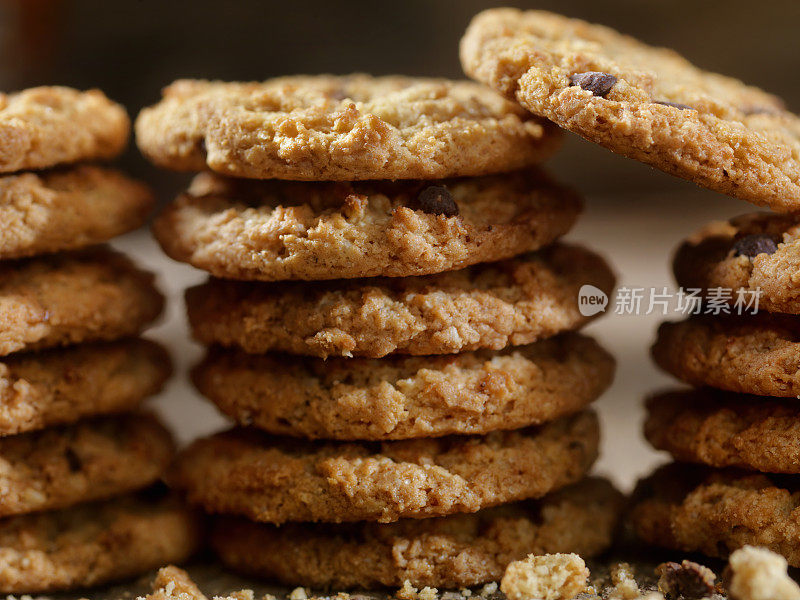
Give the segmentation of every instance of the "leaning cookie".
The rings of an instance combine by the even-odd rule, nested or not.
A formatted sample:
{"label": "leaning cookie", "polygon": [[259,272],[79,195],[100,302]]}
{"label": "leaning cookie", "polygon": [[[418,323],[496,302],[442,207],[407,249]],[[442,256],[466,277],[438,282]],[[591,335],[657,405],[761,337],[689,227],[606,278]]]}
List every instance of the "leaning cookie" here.
{"label": "leaning cookie", "polygon": [[420,520],[409,519],[390,524],[365,523],[338,525],[287,524],[279,528],[228,517],[217,521],[212,537],[212,545],[224,563],[232,569],[256,576],[274,578],[285,584],[330,588],[373,588],[381,586],[399,586],[407,582],[416,587],[458,588],[500,580],[507,564],[531,554],[574,552],[584,557],[596,556],[610,547],[623,498],[607,480],[590,478],[538,500],[483,510],[477,513]]}
{"label": "leaning cookie", "polygon": [[754,305],[757,295],[757,309],[771,312],[800,314],[800,222],[797,217],[767,213],[755,213],[737,217],[727,222],[711,223],[684,242],[677,251],[673,266],[677,282],[685,288],[721,288],[728,291],[731,303],[739,300],[741,306]]}
{"label": "leaning cookie", "polygon": [[145,487],[158,480],[173,457],[174,447],[171,436],[161,423],[152,416],[132,414],[123,416],[83,421],[74,425],[0,438],[0,459],[4,465],[0,476],[0,517],[66,507],[77,503],[101,499]]}
{"label": "leaning cookie", "polygon": [[0,263],[0,356],[20,351],[35,350],[92,341],[113,340],[137,334],[161,314],[164,299],[154,286],[152,274],[138,269],[128,258],[105,247],[98,247],[80,251]]}
{"label": "leaning cookie", "polygon": [[800,343],[798,339],[800,324],[794,316],[759,313],[755,315],[701,315],[679,322],[665,322],[659,328],[657,338],[652,348],[652,357],[661,368],[689,384],[763,396],[800,397]]}
{"label": "leaning cookie", "polygon": [[10,94],[0,94],[0,174],[29,169],[41,169],[63,164],[113,158],[123,150],[127,142],[130,130],[130,123],[125,108],[109,100],[99,89],[82,92],[70,88],[53,86],[33,88]]}
{"label": "leaning cookie", "polygon": [[261,182],[229,179],[205,173],[197,176],[188,191],[167,207],[154,224],[154,232],[166,254],[226,279],[263,280],[315,280],[363,277],[424,275],[462,268],[477,263],[501,260],[546,246],[571,228],[581,209],[581,200],[570,191],[557,185],[539,171],[530,170],[501,176],[437,181],[435,186],[420,181],[394,182],[315,183],[276,181]]}
{"label": "leaning cookie", "polygon": [[166,351],[156,343],[140,339],[134,339],[107,343],[84,344],[67,348],[11,355],[0,359],[0,437],[76,422],[83,418],[133,410],[147,397],[158,392],[171,373],[170,358]]}
{"label": "leaning cookie", "polygon": [[415,278],[385,278],[313,283],[266,284],[215,280],[188,290],[185,297],[194,338],[207,345],[235,346],[253,354],[276,350],[315,356],[359,356],[377,358],[392,353],[422,355],[455,353],[525,344],[581,327],[591,319],[580,312],[577,299],[582,286],[589,284],[610,295],[614,285],[614,275],[601,257],[581,247],[556,244],[536,253],[496,263],[476,265],[462,270]]}
{"label": "leaning cookie", "polygon": [[302,442],[294,439],[269,436],[256,430],[234,429],[195,442],[178,459],[168,479],[171,485],[185,492],[190,501],[210,512],[241,515],[254,520],[277,524],[294,521],[346,522],[360,520],[390,522],[403,518],[424,518],[477,510],[522,499],[539,497],[582,478],[597,457],[599,431],[596,414],[585,412],[534,428],[469,437],[464,436],[371,443]]}
{"label": "leaning cookie", "polygon": [[717,191],[783,212],[796,212],[800,207],[800,118],[785,110],[780,99],[732,78],[702,71],[671,50],[651,47],[604,27],[542,11],[521,11],[514,9],[490,9],[474,18],[461,43],[461,62],[467,74],[523,104],[528,110],[611,150]]}
{"label": "leaning cookie", "polygon": [[226,414],[242,425],[251,425],[270,433],[314,439],[365,440],[384,440],[442,436],[454,434],[480,434],[541,424],[583,409],[604,391],[613,378],[614,359],[591,338],[571,333],[499,352],[483,351],[453,355],[416,357],[397,356],[374,359],[319,358],[291,357],[280,354],[256,355],[214,347],[193,371],[195,386]]}
{"label": "leaning cookie", "polygon": [[154,203],[153,195],[147,186],[125,176],[118,171],[91,166],[79,166],[74,168],[53,170],[45,172],[0,176],[0,221],[3,225],[0,235],[0,260],[75,249],[104,242],[141,226],[145,221]]}
{"label": "leaning cookie", "polygon": [[560,137],[556,126],[535,118],[514,103],[481,86],[469,82],[393,76],[377,77],[360,74],[347,76],[291,76],[260,82],[178,81],[165,88],[161,102],[142,111],[136,120],[136,141],[143,154],[159,166],[180,170],[210,170],[237,177],[318,181],[344,181],[386,179],[435,179],[505,172],[539,163],[556,151]]}
{"label": "leaning cookie", "polygon": [[633,496],[630,523],[637,537],[647,544],[685,552],[697,552],[716,557],[726,557],[733,551],[746,545],[765,547],[784,556],[792,566],[800,566],[800,490],[797,476],[758,474],[735,470],[716,470],[701,466],[674,463],[658,469],[654,474],[639,482]]}
{"label": "leaning cookie", "polygon": [[164,495],[162,491],[156,489],[96,503],[84,504],[59,511],[12,517],[0,521],[0,592],[6,594],[38,593],[89,587],[138,575],[168,563],[181,563],[199,548],[201,541],[201,523],[198,517],[179,502],[177,498]]}

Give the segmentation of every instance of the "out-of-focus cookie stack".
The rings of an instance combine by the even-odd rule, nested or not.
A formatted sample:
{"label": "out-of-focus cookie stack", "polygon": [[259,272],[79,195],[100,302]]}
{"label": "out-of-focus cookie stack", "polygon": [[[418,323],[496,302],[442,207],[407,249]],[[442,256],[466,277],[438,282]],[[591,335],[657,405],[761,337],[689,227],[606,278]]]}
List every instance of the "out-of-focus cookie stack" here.
{"label": "out-of-focus cookie stack", "polygon": [[[786,556],[790,563],[800,567],[800,452],[800,408],[785,398],[800,398],[800,322],[800,254],[798,217],[776,214],[754,214],[711,225],[683,244],[675,260],[675,275],[684,292],[682,311],[699,313],[682,322],[663,324],[652,353],[659,366],[697,388],[663,393],[648,399],[647,437],[657,448],[669,451],[679,463],[666,466],[638,487],[632,517],[634,528],[644,542],[721,557],[746,544],[764,545]],[[608,28],[543,12],[497,9],[477,15],[461,44],[462,63],[469,74],[515,99],[531,111],[609,149],[707,187],[783,213],[800,213],[800,118],[786,111],[781,99],[729,77],[701,71],[672,51],[648,46]]]}
{"label": "out-of-focus cookie stack", "polygon": [[0,447],[0,593],[26,593],[79,588],[138,574],[170,561],[185,559],[199,541],[195,520],[175,499],[154,487],[173,457],[174,448],[170,433],[152,416],[136,410],[143,399],[159,390],[171,371],[168,355],[158,344],[135,337],[161,313],[163,301],[149,274],[139,270],[126,257],[98,244],[143,224],[153,202],[147,187],[105,167],[77,163],[109,159],[123,151],[131,128],[125,110],[98,91],[81,92],[67,88],[42,87],[0,97]]}
{"label": "out-of-focus cookie stack", "polygon": [[168,255],[208,271],[215,277],[186,293],[194,337],[210,349],[193,374],[197,388],[238,424],[234,429],[194,442],[180,457],[169,481],[209,512],[220,513],[211,542],[223,561],[232,568],[293,584],[342,587],[412,584],[457,587],[499,579],[507,563],[531,553],[570,552],[594,556],[609,546],[621,498],[607,481],[584,477],[596,457],[599,431],[595,414],[586,408],[612,381],[614,360],[592,340],[574,332],[589,320],[578,308],[579,289],[588,284],[609,295],[615,280],[604,260],[585,249],[555,242],[571,227],[581,208],[580,200],[533,167],[556,149],[558,130],[476,83],[358,75],[283,78],[262,83],[177,82],[167,89],[161,102],[139,114],[136,139],[144,155],[165,168],[201,171],[187,191],[163,211],[153,230]]}

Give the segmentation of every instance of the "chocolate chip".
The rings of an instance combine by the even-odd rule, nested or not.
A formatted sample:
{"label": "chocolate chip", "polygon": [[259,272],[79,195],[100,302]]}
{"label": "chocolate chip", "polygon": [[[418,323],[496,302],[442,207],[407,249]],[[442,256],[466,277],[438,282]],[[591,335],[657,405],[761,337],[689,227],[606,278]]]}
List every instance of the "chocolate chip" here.
{"label": "chocolate chip", "polygon": [[605,97],[616,83],[618,79],[611,74],[591,71],[589,72],[579,73],[571,75],[569,79],[571,86],[580,86],[582,89],[590,91],[595,96]]}
{"label": "chocolate chip", "polygon": [[684,104],[674,102],[666,101],[654,101],[655,105],[656,104],[667,106],[682,110],[695,110],[691,106]]}
{"label": "chocolate chip", "polygon": [[667,598],[690,600],[695,600],[710,597],[715,593],[715,587],[716,575],[706,567],[684,559],[681,564],[670,562],[660,564],[656,569],[656,574],[659,575],[658,588]]}
{"label": "chocolate chip", "polygon": [[67,461],[69,468],[72,473],[77,472],[81,470],[83,465],[82,461],[75,451],[70,447],[68,447],[65,452],[65,457]]}
{"label": "chocolate chip", "polygon": [[752,258],[760,254],[767,254],[771,255],[777,251],[777,244],[773,238],[764,234],[751,234],[738,239],[733,245],[734,256],[745,256]]}
{"label": "chocolate chip", "polygon": [[420,192],[416,199],[412,208],[418,209],[430,214],[441,215],[448,217],[453,217],[459,215],[459,209],[452,195],[446,187],[442,186],[428,186]]}

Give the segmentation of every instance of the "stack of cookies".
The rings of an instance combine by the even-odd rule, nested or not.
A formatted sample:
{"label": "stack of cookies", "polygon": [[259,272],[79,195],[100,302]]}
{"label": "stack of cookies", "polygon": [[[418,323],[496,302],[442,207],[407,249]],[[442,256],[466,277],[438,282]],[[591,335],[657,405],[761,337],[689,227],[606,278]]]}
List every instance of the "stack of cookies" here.
{"label": "stack of cookies", "polygon": [[[792,565],[800,566],[800,407],[785,398],[800,398],[800,241],[800,220],[788,214],[755,214],[710,225],[683,244],[674,263],[679,285],[697,289],[696,315],[683,322],[663,324],[652,352],[659,366],[697,388],[662,393],[649,399],[646,435],[657,448],[668,450],[678,462],[662,469],[638,487],[632,517],[633,527],[644,542],[721,557],[746,544],[764,545],[784,555]],[[466,72],[511,97],[533,112],[612,150],[707,187],[783,213],[800,212],[800,118],[786,111],[781,99],[729,77],[701,71],[673,51],[648,46],[604,27],[540,11],[489,10],[475,18],[461,45]]]}
{"label": "stack of cookies", "polygon": [[0,364],[0,593],[27,593],[83,587],[138,574],[169,561],[184,559],[197,544],[194,518],[173,499],[153,487],[173,457],[172,437],[154,416],[135,411],[144,398],[158,391],[170,373],[169,357],[159,345],[134,337],[161,312],[163,301],[149,274],[138,270],[126,257],[98,244],[141,225],[152,206],[152,196],[147,187],[105,167],[75,163],[113,158],[125,147],[130,127],[125,110],[98,91],[81,92],[67,88],[43,87],[0,97]]}
{"label": "stack of cookies", "polygon": [[200,171],[185,194],[168,206],[154,224],[155,235],[168,255],[212,273],[210,281],[186,292],[193,336],[210,349],[192,374],[198,389],[238,424],[235,428],[195,442],[179,458],[169,480],[206,511],[219,514],[211,544],[229,567],[295,585],[350,587],[411,584],[454,588],[498,579],[509,562],[532,553],[575,552],[592,557],[609,546],[620,497],[607,481],[584,477],[597,456],[598,422],[587,406],[608,386],[613,376],[614,360],[591,339],[574,332],[590,319],[579,311],[578,292],[586,284],[609,295],[615,280],[604,260],[585,249],[555,242],[572,226],[582,207],[578,198],[533,167],[557,147],[557,129],[478,84],[413,78],[354,76],[286,77],[262,83],[177,82],[137,119],[137,142],[145,155],[162,167]]}

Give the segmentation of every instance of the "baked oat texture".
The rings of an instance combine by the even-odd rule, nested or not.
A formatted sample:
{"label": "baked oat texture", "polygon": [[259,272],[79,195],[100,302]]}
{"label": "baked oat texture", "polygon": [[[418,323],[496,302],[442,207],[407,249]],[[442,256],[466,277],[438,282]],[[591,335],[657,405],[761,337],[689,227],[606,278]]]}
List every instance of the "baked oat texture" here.
{"label": "baked oat texture", "polygon": [[144,414],[133,414],[117,417],[89,420],[73,425],[0,438],[0,458],[3,468],[0,478],[0,489],[4,490],[0,503],[0,517],[67,507],[82,502],[103,499],[147,486],[159,479],[173,457],[174,445],[169,432],[154,417]]}
{"label": "baked oat texture", "polygon": [[320,181],[347,181],[371,179],[436,179],[503,172],[539,163],[556,151],[561,137],[556,126],[528,115],[521,107],[472,82],[390,76],[376,77],[358,74],[346,76],[289,76],[261,82],[232,82],[180,80],[164,89],[161,102],[140,112],[136,124],[136,141],[143,154],[159,166],[178,170],[211,170],[236,177]]}
{"label": "baked oat texture", "polygon": [[528,600],[534,598],[543,598],[549,600],[571,600],[586,589],[590,573],[582,558],[574,553],[556,553],[543,555],[529,554],[525,559],[514,561],[507,566],[499,587],[508,600]]}
{"label": "baked oat texture", "polygon": [[137,269],[128,258],[105,247],[99,247],[82,251],[0,263],[0,356],[20,351],[36,350],[93,341],[113,340],[137,334],[161,314],[164,299],[154,286],[152,274]]}
{"label": "baked oat texture", "polygon": [[713,469],[703,466],[672,463],[661,468],[637,485],[630,515],[630,522],[637,536],[645,543],[686,552],[696,552],[715,557],[725,557],[734,551],[747,545],[761,546],[784,556],[792,566],[800,566],[800,494],[793,476],[752,473],[730,469]]}
{"label": "baked oat texture", "polygon": [[75,422],[86,417],[129,411],[137,407],[145,398],[158,392],[171,373],[171,363],[168,353],[156,343],[140,339],[133,339],[116,342],[87,344],[69,348],[14,355],[0,359],[0,436],[11,435]]}
{"label": "baked oat texture", "polygon": [[10,94],[0,93],[0,174],[29,169],[40,169],[74,162],[109,159],[118,155],[126,146],[130,130],[130,122],[124,107],[111,101],[99,90],[80,91],[64,87],[37,87]]}
{"label": "baked oat texture", "polygon": [[144,223],[154,203],[154,197],[148,187],[114,170],[85,165],[68,169],[0,176],[0,221],[3,225],[0,235],[0,259],[16,258],[79,248],[103,242],[139,227]]}
{"label": "baked oat texture", "polygon": [[[167,207],[154,224],[154,232],[166,254],[223,278],[250,280],[321,280],[359,277],[424,275],[462,268],[477,263],[506,259],[548,245],[571,228],[583,205],[573,192],[559,186],[539,171],[530,170],[501,176],[437,181],[435,187],[419,181],[395,182],[327,182],[323,183],[233,180],[205,173],[197,175],[187,192]],[[420,202],[419,198],[437,191],[453,198],[439,202]]]}
{"label": "baked oat texture", "polygon": [[668,451],[678,461],[700,463],[718,467],[737,467],[771,473],[800,473],[800,408],[794,400],[775,399],[722,392],[707,388],[662,393],[649,398],[647,404],[648,415],[645,425],[645,436],[656,449]]}
{"label": "baked oat texture", "polygon": [[783,557],[763,548],[745,546],[731,553],[729,561],[729,580],[728,587],[730,597],[735,600],[800,600],[800,587],[787,572],[787,562]]}
{"label": "baked oat texture", "polygon": [[147,493],[126,496],[103,502],[84,504],[63,510],[9,518],[0,522],[0,592],[11,594],[48,592],[93,586],[110,581],[127,579],[171,562],[183,562],[200,546],[201,529],[199,519],[174,497],[150,498]]}
{"label": "baked oat texture", "polygon": [[[683,243],[677,251],[673,265],[675,276],[678,284],[686,288],[721,288],[734,291],[730,295],[731,304],[741,295],[740,305],[758,292],[758,309],[770,312],[800,314],[800,222],[797,217],[767,213],[754,213],[737,217],[725,222],[714,222],[697,232]],[[759,250],[741,252],[737,247],[746,238],[766,241],[766,251],[755,254]]]}
{"label": "baked oat texture", "polygon": [[381,440],[435,437],[453,434],[481,434],[536,425],[582,410],[612,383],[615,362],[592,338],[570,333],[533,344],[497,352],[483,351],[455,355],[417,357],[397,356],[378,359],[315,358],[295,357],[279,354],[255,355],[213,347],[192,373],[197,388],[240,425],[257,427],[270,433],[314,439]]}
{"label": "baked oat texture", "polygon": [[311,442],[269,436],[258,431],[234,429],[195,442],[179,456],[168,478],[171,485],[185,492],[189,500],[210,512],[243,515],[250,519],[277,524],[294,521],[346,522],[360,520],[390,522],[403,518],[425,518],[461,512],[471,512],[499,504],[540,496],[580,479],[596,459],[599,433],[596,414],[588,411],[535,428],[470,437],[460,436],[375,443]]}
{"label": "baked oat texture", "polygon": [[652,352],[655,361],[661,368],[691,385],[706,386],[729,391],[763,396],[800,397],[800,325],[793,316],[760,313],[756,315],[701,315],[678,322],[666,322],[661,325]]}
{"label": "baked oat texture", "polygon": [[532,553],[576,552],[585,557],[598,555],[610,546],[623,498],[607,480],[589,478],[542,499],[483,510],[476,513],[418,520],[408,519],[389,524],[363,523],[323,526],[292,523],[279,528],[228,517],[220,519],[215,525],[211,543],[223,562],[233,569],[258,576],[274,578],[286,584],[330,588],[361,588],[403,585],[405,581],[416,587],[456,588],[500,580],[508,563]]}
{"label": "baked oat texture", "polygon": [[216,280],[188,290],[186,296],[189,318],[195,339],[207,345],[237,346],[252,354],[276,350],[313,356],[359,356],[377,358],[393,353],[420,355],[446,354],[526,344],[584,326],[590,319],[580,314],[577,297],[581,287],[589,283],[610,294],[614,285],[614,275],[601,257],[580,247],[557,244],[532,254],[501,262],[474,266],[462,270],[415,278],[380,278],[364,280],[310,283],[259,284]]}
{"label": "baked oat texture", "polygon": [[491,9],[476,15],[461,42],[461,62],[467,74],[525,106],[528,110],[613,151],[645,163],[708,188],[783,212],[800,210],[800,118],[784,109],[783,102],[774,96],[729,77],[702,71],[671,50],[651,47],[611,29],[543,11],[522,11],[514,9]]}

